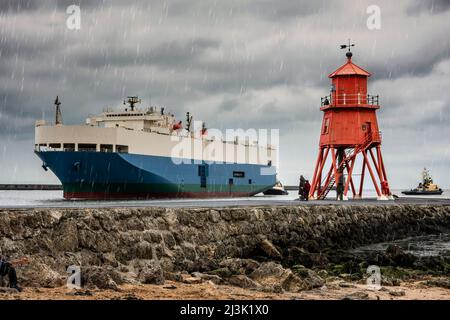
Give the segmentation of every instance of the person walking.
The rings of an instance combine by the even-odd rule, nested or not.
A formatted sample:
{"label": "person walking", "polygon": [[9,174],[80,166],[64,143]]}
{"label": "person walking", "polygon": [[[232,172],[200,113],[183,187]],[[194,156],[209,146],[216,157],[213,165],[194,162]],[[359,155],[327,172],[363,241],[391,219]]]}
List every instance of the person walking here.
{"label": "person walking", "polygon": [[299,197],[299,200],[304,200],[304,188],[306,181],[303,175],[300,176],[300,177],[298,193]]}

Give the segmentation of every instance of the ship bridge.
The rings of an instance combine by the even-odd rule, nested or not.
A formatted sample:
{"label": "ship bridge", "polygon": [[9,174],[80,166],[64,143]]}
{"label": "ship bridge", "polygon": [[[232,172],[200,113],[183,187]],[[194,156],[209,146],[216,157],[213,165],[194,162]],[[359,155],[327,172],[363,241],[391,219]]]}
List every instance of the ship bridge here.
{"label": "ship bridge", "polygon": [[127,129],[153,132],[151,131],[169,134],[171,126],[175,119],[174,114],[164,114],[164,108],[159,108],[152,106],[145,109],[137,109],[131,110],[125,109],[125,111],[115,112],[111,110],[105,109],[103,113],[98,116],[89,116],[86,120],[86,125],[99,126],[107,128],[118,127],[122,127]]}

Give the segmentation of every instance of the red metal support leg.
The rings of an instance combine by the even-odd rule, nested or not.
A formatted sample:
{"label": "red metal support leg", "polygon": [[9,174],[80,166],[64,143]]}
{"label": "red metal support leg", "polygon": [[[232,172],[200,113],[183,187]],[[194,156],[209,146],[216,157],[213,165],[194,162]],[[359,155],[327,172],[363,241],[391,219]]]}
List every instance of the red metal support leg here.
{"label": "red metal support leg", "polygon": [[381,184],[383,181],[383,175],[381,169],[379,165],[379,162],[377,162],[373,152],[372,149],[369,149],[369,152],[371,156],[371,158],[374,164],[375,168],[377,172],[378,177]]}
{"label": "red metal support leg", "polygon": [[[364,156],[363,157],[363,161],[361,175],[360,183],[359,194],[358,192],[359,197],[362,197],[363,186],[364,184],[365,172],[366,164]],[[363,149],[362,153],[366,152]]]}
{"label": "red metal support leg", "polygon": [[352,180],[352,174],[354,166],[355,160],[355,158],[354,157],[351,161],[350,165],[350,169],[348,166],[348,161],[346,166],[348,174],[347,179],[345,185],[344,192],[344,196],[347,197],[348,189],[349,189],[349,185]]}
{"label": "red metal support leg", "polygon": [[364,151],[363,155],[365,159],[366,164],[371,177],[377,193],[378,197],[382,196],[381,195],[378,185],[371,167],[369,161],[369,160],[366,153]]}
{"label": "red metal support leg", "polygon": [[386,190],[385,191],[385,195],[390,196],[391,194],[389,187],[386,171],[384,164],[384,163],[380,146],[377,146],[377,156],[378,154],[381,170],[383,173],[384,179],[384,183],[383,183]]}
{"label": "red metal support leg", "polygon": [[331,150],[332,158],[332,164],[334,175],[335,181],[337,182],[339,177],[339,173],[338,172],[336,163],[337,157],[337,155],[334,148],[332,146]]}
{"label": "red metal support leg", "polygon": [[318,170],[321,164],[323,156],[323,148],[319,148],[319,152],[316,163],[315,168],[311,185],[312,186],[310,192],[310,194],[312,190],[314,192],[317,179],[317,176]]}
{"label": "red metal support leg", "polygon": [[320,187],[321,182],[322,172],[328,156],[329,152],[329,148],[328,147],[325,151],[325,153],[322,159],[319,170],[318,170],[316,179],[314,183],[311,187],[310,193],[309,196],[312,197],[317,189],[317,197],[319,197],[320,193],[321,185]]}

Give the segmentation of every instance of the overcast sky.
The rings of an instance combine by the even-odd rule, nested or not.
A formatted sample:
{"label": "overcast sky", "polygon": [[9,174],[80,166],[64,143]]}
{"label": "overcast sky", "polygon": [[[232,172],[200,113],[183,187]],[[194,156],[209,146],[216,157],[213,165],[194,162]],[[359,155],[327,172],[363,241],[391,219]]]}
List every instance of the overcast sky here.
{"label": "overcast sky", "polygon": [[[450,188],[450,0],[347,1],[263,0],[218,1],[198,0],[181,1],[94,0],[78,1],[54,0],[0,0],[0,183],[58,183],[52,172],[44,172],[33,152],[35,120],[43,118],[50,122],[54,116],[53,100],[57,94],[61,98],[64,123],[69,124],[83,123],[88,114],[100,113],[105,106],[119,107],[126,95],[139,95],[145,104],[162,105],[182,119],[186,111],[193,113],[195,118],[205,120],[210,128],[280,128],[280,179],[286,184],[296,184],[300,173],[311,177],[317,152],[321,121],[320,98],[328,93],[330,87],[328,75],[345,62],[345,53],[338,47],[350,37],[355,44],[353,61],[374,74],[369,80],[369,94],[379,94],[382,107],[377,113],[383,136],[382,148],[391,188],[403,188],[415,185],[424,166],[430,168],[436,182]],[[68,30],[66,7],[74,2],[81,7],[81,30]],[[381,8],[381,30],[368,30],[366,8],[373,3]]]}

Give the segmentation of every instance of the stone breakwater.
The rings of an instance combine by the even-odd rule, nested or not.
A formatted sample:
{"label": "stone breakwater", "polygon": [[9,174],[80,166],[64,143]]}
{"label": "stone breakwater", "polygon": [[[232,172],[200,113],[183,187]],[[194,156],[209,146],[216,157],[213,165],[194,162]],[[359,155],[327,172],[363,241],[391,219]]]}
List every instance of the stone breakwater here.
{"label": "stone breakwater", "polygon": [[84,283],[101,288],[115,289],[121,283],[152,283],[161,284],[167,279],[178,281],[209,281],[265,290],[299,290],[323,285],[321,278],[308,268],[329,263],[329,252],[338,252],[367,244],[392,240],[413,236],[450,231],[450,206],[438,205],[371,205],[365,206],[320,205],[312,206],[213,208],[131,208],[0,210],[0,255],[13,259],[28,256],[29,264],[19,267],[19,278],[24,286],[56,287],[64,284],[68,265],[81,265]]}

